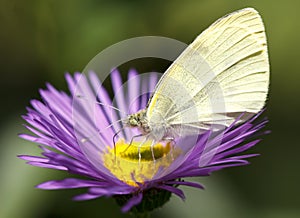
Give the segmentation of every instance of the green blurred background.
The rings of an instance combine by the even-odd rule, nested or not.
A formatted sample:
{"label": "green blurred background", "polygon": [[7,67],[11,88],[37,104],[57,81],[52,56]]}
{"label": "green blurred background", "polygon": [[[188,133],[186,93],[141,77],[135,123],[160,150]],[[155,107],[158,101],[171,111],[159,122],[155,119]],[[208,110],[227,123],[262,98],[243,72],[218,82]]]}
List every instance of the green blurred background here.
{"label": "green blurred background", "polygon": [[[29,105],[29,99],[38,98],[38,88],[45,88],[45,81],[50,82],[60,89],[66,90],[64,72],[81,71],[95,55],[110,45],[131,37],[152,35],[170,37],[189,44],[198,34],[219,17],[235,10],[250,6],[256,8],[262,16],[266,25],[271,65],[271,87],[265,115],[271,120],[267,127],[273,132],[251,151],[262,153],[260,157],[252,159],[249,166],[229,169],[214,173],[211,177],[197,179],[204,183],[207,189],[203,191],[186,188],[187,201],[183,202],[175,197],[163,208],[154,212],[153,217],[206,217],[210,218],[231,217],[289,217],[300,217],[300,176],[299,172],[300,160],[300,145],[298,141],[299,128],[300,94],[300,63],[299,59],[300,40],[300,1],[294,0],[277,1],[261,0],[218,0],[184,1],[180,0],[168,1],[137,1],[67,0],[63,1],[47,0],[0,0],[0,46],[1,56],[0,61],[1,71],[0,90],[1,99],[0,176],[0,218],[8,218],[97,217],[129,217],[120,213],[113,199],[100,199],[87,202],[73,202],[69,198],[85,190],[47,191],[35,189],[34,185],[49,179],[61,179],[67,177],[67,173],[56,172],[52,170],[37,168],[26,165],[14,156],[25,153],[38,154],[39,150],[36,145],[17,138],[17,133],[24,132],[20,115],[25,113],[25,107]],[[136,67],[140,72],[154,70],[162,72],[168,64],[150,60],[145,64],[137,64],[129,67]]]}

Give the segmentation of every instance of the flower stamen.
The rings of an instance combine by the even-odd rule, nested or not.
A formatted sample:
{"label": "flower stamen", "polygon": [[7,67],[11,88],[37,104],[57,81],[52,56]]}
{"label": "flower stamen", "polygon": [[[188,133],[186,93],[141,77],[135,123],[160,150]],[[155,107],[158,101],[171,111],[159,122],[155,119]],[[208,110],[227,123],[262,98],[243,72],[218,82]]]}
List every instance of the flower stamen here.
{"label": "flower stamen", "polygon": [[151,180],[158,170],[164,168],[169,167],[172,162],[173,162],[174,158],[180,154],[180,150],[178,149],[174,150],[171,142],[161,143],[154,144],[154,141],[132,141],[131,144],[126,143],[124,139],[119,139],[116,143],[114,148],[110,147],[107,147],[107,152],[103,156],[103,163],[106,168],[110,170],[110,172],[120,180],[132,186],[138,186],[146,181]]}

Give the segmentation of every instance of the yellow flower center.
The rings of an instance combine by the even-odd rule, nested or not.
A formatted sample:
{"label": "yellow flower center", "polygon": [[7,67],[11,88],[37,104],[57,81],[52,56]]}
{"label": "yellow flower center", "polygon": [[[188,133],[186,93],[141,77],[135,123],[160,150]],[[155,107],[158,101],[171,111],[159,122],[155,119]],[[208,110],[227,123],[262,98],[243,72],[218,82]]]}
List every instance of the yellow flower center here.
{"label": "yellow flower center", "polygon": [[138,186],[137,182],[138,183],[143,183],[148,180],[151,180],[160,168],[164,168],[169,166],[179,154],[179,149],[172,148],[171,141],[165,144],[159,143],[155,144],[151,150],[151,141],[146,141],[142,146],[140,142],[134,142],[130,145],[123,140],[125,139],[120,139],[115,145],[115,149],[110,147],[107,148],[107,152],[103,155],[103,159],[104,165],[114,175],[119,179],[124,182],[132,186]]}

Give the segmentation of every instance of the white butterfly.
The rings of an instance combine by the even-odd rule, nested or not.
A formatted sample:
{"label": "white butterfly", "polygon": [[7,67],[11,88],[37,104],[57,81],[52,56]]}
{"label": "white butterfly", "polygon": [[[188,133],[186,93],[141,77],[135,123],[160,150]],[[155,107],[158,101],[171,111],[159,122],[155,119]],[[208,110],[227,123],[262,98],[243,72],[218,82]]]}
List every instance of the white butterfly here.
{"label": "white butterfly", "polygon": [[244,112],[244,116],[240,117],[241,122],[245,121],[262,109],[266,101],[269,84],[269,65],[265,31],[261,17],[254,8],[246,8],[227,15],[219,19],[197,37],[166,71],[158,83],[152,96],[146,108],[128,116],[124,124],[130,127],[137,127],[141,133],[151,139],[158,141],[166,139],[173,139],[178,136],[185,136],[198,133],[208,129],[218,129],[222,126],[229,126]]}

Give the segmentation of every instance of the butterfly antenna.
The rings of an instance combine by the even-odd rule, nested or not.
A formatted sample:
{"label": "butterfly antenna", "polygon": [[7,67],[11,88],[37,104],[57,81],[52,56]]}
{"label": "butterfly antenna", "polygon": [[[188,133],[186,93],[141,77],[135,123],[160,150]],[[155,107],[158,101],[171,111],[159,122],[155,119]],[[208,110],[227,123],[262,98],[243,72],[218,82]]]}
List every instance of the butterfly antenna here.
{"label": "butterfly antenna", "polygon": [[[123,122],[127,119],[122,118],[124,119],[120,119],[113,122],[100,131],[99,129],[98,133],[101,134],[102,134],[104,130],[105,130],[111,127],[117,123],[122,122]],[[122,130],[125,128],[123,127],[120,129]]]}
{"label": "butterfly antenna", "polygon": [[[102,134],[105,130],[111,127],[115,124],[119,122],[121,122],[125,120],[126,119],[121,119],[117,120],[113,122],[104,128],[100,130],[97,130],[98,135],[99,134]],[[89,139],[95,136],[96,134],[89,136],[81,139],[81,142],[84,143],[88,141],[88,139]],[[118,131],[118,134],[121,130],[125,129],[123,128],[125,127],[121,128],[122,129]]]}
{"label": "butterfly antenna", "polygon": [[[94,101],[94,103],[99,105],[108,107],[122,113],[126,115],[128,115],[127,113],[119,109],[118,108],[111,105],[96,101]],[[78,98],[83,99],[89,100],[91,99],[87,99],[85,96],[81,95],[76,95]]]}

